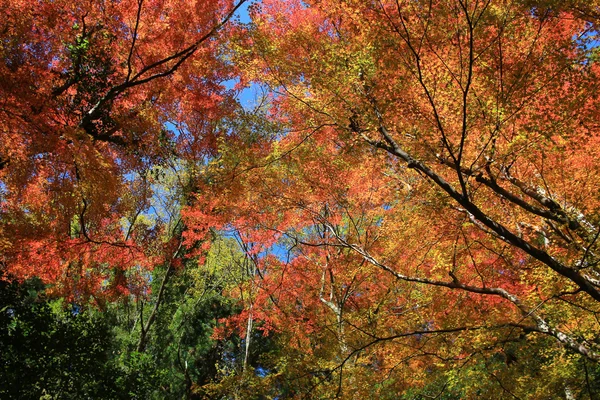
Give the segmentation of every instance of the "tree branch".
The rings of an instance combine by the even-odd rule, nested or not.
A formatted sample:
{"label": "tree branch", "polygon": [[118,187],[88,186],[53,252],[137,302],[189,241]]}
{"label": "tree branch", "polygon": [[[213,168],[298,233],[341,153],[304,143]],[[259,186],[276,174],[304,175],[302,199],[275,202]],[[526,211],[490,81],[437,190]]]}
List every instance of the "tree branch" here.
{"label": "tree branch", "polygon": [[600,362],[600,353],[595,351],[555,328],[551,327],[547,322],[532,309],[528,307],[516,296],[501,288],[480,287],[462,284],[452,272],[448,272],[452,280],[450,281],[443,281],[432,279],[405,275],[398,272],[389,266],[380,262],[361,247],[348,242],[337,233],[333,226],[324,220],[323,222],[340,244],[355,251],[371,264],[391,274],[397,279],[408,282],[412,282],[451,289],[458,289],[477,294],[498,296],[507,300],[516,306],[521,312],[524,318],[532,318],[535,322],[537,326],[529,326],[518,324],[512,324],[526,330],[545,334],[553,337],[574,351],[595,362]]}

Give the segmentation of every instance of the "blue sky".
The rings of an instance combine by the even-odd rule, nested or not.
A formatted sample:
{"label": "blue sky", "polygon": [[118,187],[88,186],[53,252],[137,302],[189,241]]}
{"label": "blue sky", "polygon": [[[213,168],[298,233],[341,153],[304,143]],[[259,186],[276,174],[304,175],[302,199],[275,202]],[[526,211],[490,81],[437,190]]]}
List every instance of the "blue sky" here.
{"label": "blue sky", "polygon": [[235,14],[234,17],[238,17],[241,23],[249,23],[250,19],[248,11],[248,7],[252,4],[256,3],[258,1],[251,0],[247,0],[238,10]]}

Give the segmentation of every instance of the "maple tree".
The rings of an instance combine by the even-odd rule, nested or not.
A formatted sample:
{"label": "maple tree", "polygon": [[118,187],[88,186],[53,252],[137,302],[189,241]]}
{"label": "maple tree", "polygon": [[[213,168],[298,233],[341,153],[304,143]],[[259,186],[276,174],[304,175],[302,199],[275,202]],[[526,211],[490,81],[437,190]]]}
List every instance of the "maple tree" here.
{"label": "maple tree", "polygon": [[[50,285],[48,291],[84,305],[91,300],[118,319],[128,363],[142,369],[153,358],[161,384],[148,377],[139,393],[169,393],[184,396],[322,398],[521,397],[592,397],[598,393],[600,269],[598,263],[599,215],[597,3],[578,1],[339,1],[263,0],[250,6],[251,23],[245,26],[227,23],[244,1],[108,1],[85,4],[41,0],[35,3],[4,1],[1,50],[0,243],[2,270],[21,280],[37,275]],[[236,99],[238,89],[249,83],[266,91],[254,109],[242,108]],[[211,368],[201,369],[201,360],[210,360]]]}
{"label": "maple tree", "polygon": [[[440,394],[454,384],[448,370],[493,376],[502,392],[541,396],[581,388],[581,396],[592,396],[585,363],[598,363],[598,303],[600,292],[597,255],[598,223],[597,100],[598,65],[595,61],[595,8],[551,3],[476,1],[361,2],[263,1],[254,7],[252,39],[241,38],[233,52],[251,80],[268,85],[273,94],[268,118],[279,122],[282,133],[262,142],[224,143],[210,185],[217,193],[202,197],[185,215],[192,232],[233,226],[253,244],[253,254],[261,254],[255,283],[263,289],[253,306],[255,317],[271,328],[289,335],[289,347],[298,347],[307,371],[321,371],[320,384],[349,397],[369,380],[394,376],[393,390],[428,386],[427,369],[441,370]],[[511,371],[500,378],[493,372],[515,362],[504,350],[515,342],[522,353],[543,347],[554,354],[541,368],[565,371],[555,376],[537,376],[542,383],[539,388],[510,387]],[[504,364],[484,361],[496,354]],[[343,379],[345,367],[352,366],[350,377]],[[483,386],[471,380],[473,391]]]}
{"label": "maple tree", "polygon": [[161,221],[148,222],[143,216],[151,215],[153,168],[180,154],[191,162],[199,162],[212,152],[217,120],[231,109],[233,93],[222,84],[230,78],[233,68],[219,55],[221,42],[214,40],[244,1],[109,1],[81,3],[42,1],[3,1],[0,5],[3,14],[1,56],[0,160],[1,200],[0,246],[3,266],[10,273],[21,278],[36,276],[55,284],[55,290],[81,296],[118,296],[145,285],[134,277],[126,277],[133,268],[148,269],[172,257],[177,247],[176,236],[167,245],[158,240],[169,234]]}

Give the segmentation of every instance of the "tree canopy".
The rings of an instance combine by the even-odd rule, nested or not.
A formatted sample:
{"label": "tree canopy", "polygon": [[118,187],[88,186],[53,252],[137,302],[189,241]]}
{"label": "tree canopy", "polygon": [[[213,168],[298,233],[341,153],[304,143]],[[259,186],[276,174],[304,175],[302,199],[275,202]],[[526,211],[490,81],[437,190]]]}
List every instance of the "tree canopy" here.
{"label": "tree canopy", "polygon": [[594,398],[600,395],[600,125],[598,42],[599,4],[595,1],[469,0],[345,1],[268,0],[254,1],[106,0],[86,3],[0,0],[4,18],[0,23],[0,350],[6,381],[18,381],[17,370],[37,370],[6,396],[129,398],[407,398]]}

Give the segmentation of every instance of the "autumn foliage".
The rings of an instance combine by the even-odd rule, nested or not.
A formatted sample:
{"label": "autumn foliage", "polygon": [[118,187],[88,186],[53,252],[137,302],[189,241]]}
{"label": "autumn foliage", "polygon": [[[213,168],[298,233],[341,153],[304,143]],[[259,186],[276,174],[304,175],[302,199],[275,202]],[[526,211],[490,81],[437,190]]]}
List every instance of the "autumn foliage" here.
{"label": "autumn foliage", "polygon": [[[90,3],[86,6],[57,2],[0,2],[6,18],[1,26],[0,242],[2,270],[17,279],[39,276],[59,295],[99,305],[150,296],[148,275],[157,265],[167,269],[146,328],[142,325],[138,350],[142,352],[170,276],[190,267],[225,275],[227,268],[210,270],[223,251],[223,238],[235,238],[240,255],[220,258],[242,270],[220,288],[240,309],[219,321],[212,337],[220,341],[236,334],[245,340],[244,368],[216,383],[194,386],[197,393],[262,393],[266,396],[333,398],[440,398],[551,398],[572,395],[592,399],[599,389],[590,382],[600,360],[598,314],[600,310],[600,128],[597,8],[594,2],[471,1],[331,1],[263,0],[250,5],[247,25],[231,20],[238,2],[140,1]],[[259,377],[247,372],[253,332],[276,340],[281,351],[263,356],[270,369]],[[244,87],[263,91],[252,107],[242,107],[236,97]],[[168,206],[156,204],[166,191],[174,199]],[[179,178],[165,183],[168,168]]]}
{"label": "autumn foliage", "polygon": [[1,247],[7,271],[21,278],[37,276],[65,287],[69,293],[99,293],[107,281],[110,289],[124,294],[128,291],[122,275],[132,268],[150,269],[164,258],[153,239],[164,228],[137,223],[148,208],[152,193],[150,171],[178,151],[190,160],[198,160],[214,151],[214,123],[227,109],[228,96],[221,82],[229,78],[230,68],[218,56],[218,44],[213,37],[235,8],[233,2],[145,1],[135,2],[3,2],[1,83],[2,103],[0,154],[2,197]]}

